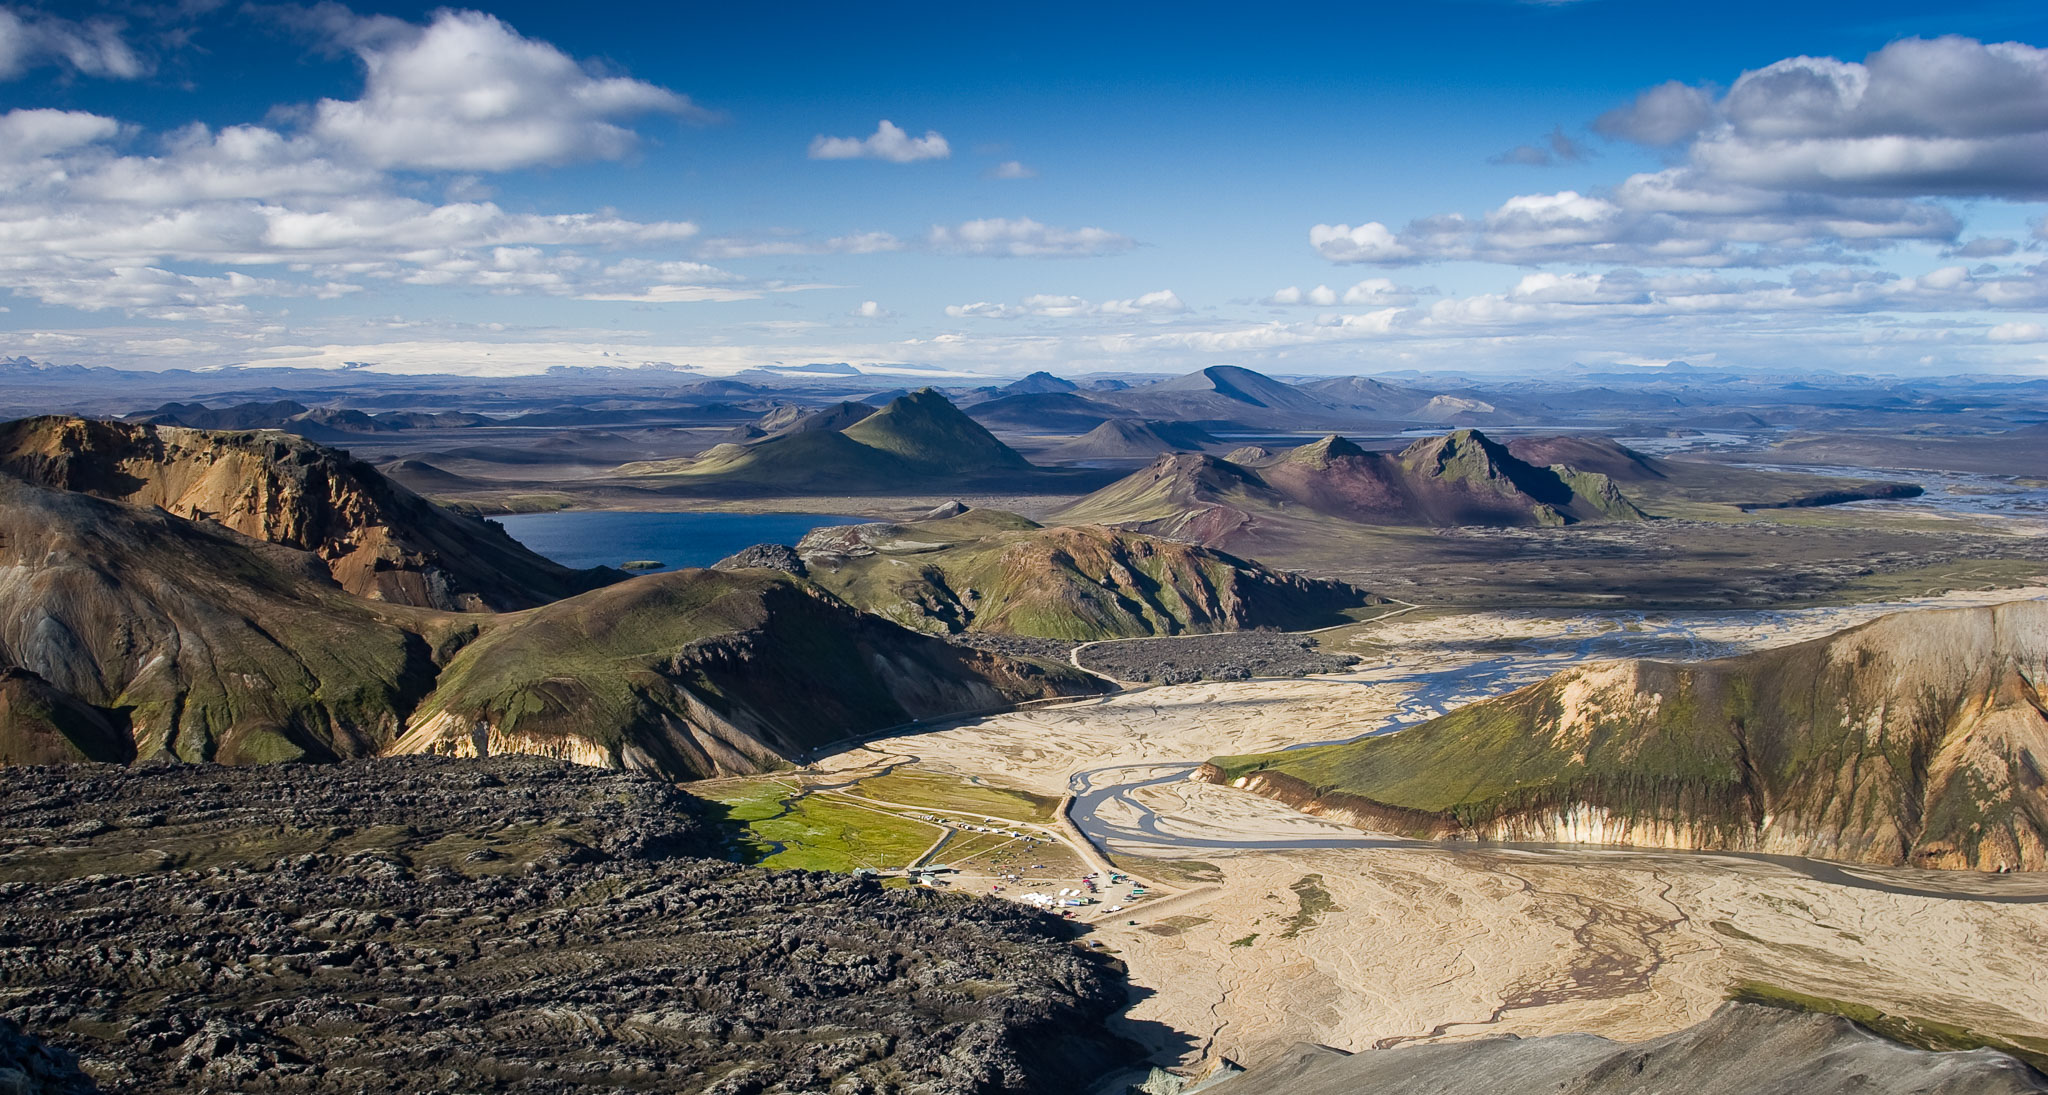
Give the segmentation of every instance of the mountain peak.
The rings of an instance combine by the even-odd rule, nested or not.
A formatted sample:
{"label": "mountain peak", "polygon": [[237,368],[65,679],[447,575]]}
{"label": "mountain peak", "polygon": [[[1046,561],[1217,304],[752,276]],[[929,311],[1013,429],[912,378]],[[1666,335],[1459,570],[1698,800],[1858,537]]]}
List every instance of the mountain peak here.
{"label": "mountain peak", "polygon": [[844,436],[863,445],[886,451],[922,467],[958,472],[1003,469],[1025,469],[1031,467],[1025,459],[960,410],[935,388],[925,387],[894,399],[880,410],[843,430]]}

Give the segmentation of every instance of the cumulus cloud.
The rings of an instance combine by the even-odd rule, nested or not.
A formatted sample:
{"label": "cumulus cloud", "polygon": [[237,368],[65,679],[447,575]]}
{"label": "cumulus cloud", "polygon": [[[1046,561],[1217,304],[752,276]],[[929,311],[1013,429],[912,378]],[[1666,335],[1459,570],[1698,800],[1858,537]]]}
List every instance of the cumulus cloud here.
{"label": "cumulus cloud", "polygon": [[97,18],[80,22],[50,15],[30,14],[25,16],[0,7],[0,80],[17,79],[36,66],[56,65],[87,76],[131,80],[148,74],[151,66],[122,39],[122,26],[111,19]]}
{"label": "cumulus cloud", "polygon": [[1987,332],[1986,336],[1989,341],[2003,343],[2029,343],[2048,342],[2048,326],[2036,323],[2013,322],[1996,325]]}
{"label": "cumulus cloud", "polygon": [[316,104],[312,133],[381,167],[468,171],[496,171],[590,159],[620,159],[636,148],[638,136],[617,121],[655,112],[697,119],[709,116],[681,94],[628,77],[594,75],[551,44],[526,38],[490,14],[443,9],[423,28],[390,29],[391,20],[380,21],[378,33],[353,32],[354,49],[368,73],[363,97],[353,101],[325,99]]}
{"label": "cumulus cloud", "polygon": [[959,254],[1016,257],[1081,257],[1120,253],[1136,246],[1136,241],[1126,236],[1096,227],[1066,228],[1049,226],[1028,218],[988,218],[964,222],[956,226],[933,226],[927,237],[928,245],[938,251]]}
{"label": "cumulus cloud", "polygon": [[858,318],[871,319],[884,319],[893,317],[894,313],[884,309],[877,301],[869,300],[860,303],[850,314]]}
{"label": "cumulus cloud", "polygon": [[[1991,196],[2023,201],[2048,196],[2048,51],[2017,42],[1994,43],[1950,36],[1895,41],[1857,63],[1826,57],[1792,57],[1741,75],[1716,103],[1699,91],[1669,85],[1643,93],[1634,105],[1601,118],[1601,131],[1654,145],[1692,139],[1687,160],[1703,175],[1735,185],[1844,194]],[[1681,107],[1671,106],[1684,92],[1695,97]]]}
{"label": "cumulus cloud", "polygon": [[935,130],[928,130],[922,138],[911,138],[907,132],[887,119],[882,119],[875,133],[865,138],[816,136],[810,144],[808,154],[810,158],[824,160],[875,159],[899,164],[950,158],[951,150],[945,138]]}
{"label": "cumulus cloud", "polygon": [[985,177],[992,179],[1009,180],[1018,180],[1036,178],[1039,172],[1015,160],[1003,161],[985,172]]}
{"label": "cumulus cloud", "polygon": [[1641,92],[1630,105],[1601,114],[1592,126],[1600,134],[1654,147],[1678,145],[1695,137],[1711,123],[1715,116],[1714,98],[1710,89],[1670,81]]}
{"label": "cumulus cloud", "polygon": [[[419,188],[393,172],[411,169],[489,171],[628,153],[637,138],[617,122],[650,112],[701,117],[685,97],[644,82],[587,71],[552,45],[526,38],[488,14],[443,10],[423,26],[384,16],[365,18],[329,3],[291,13],[301,26],[362,59],[366,76],[359,100],[324,100],[299,116],[304,128],[191,125],[155,136],[91,112],[29,109],[0,113],[0,286],[45,303],[164,319],[232,320],[248,315],[251,300],[338,296],[376,284],[466,287],[490,292],[654,301],[743,299],[782,288],[752,284],[705,264],[618,258],[627,249],[672,251],[699,232],[685,221],[638,222],[608,213],[538,213],[503,209],[473,174],[450,179],[441,203],[412,196]],[[3,27],[11,64],[23,64],[20,29],[83,34],[94,27],[12,17]],[[897,246],[890,237],[829,241],[843,251]]]}
{"label": "cumulus cloud", "polygon": [[1027,317],[1057,319],[1096,317],[1164,317],[1186,312],[1188,306],[1171,290],[1159,290],[1128,299],[1093,302],[1078,296],[1046,294],[1035,294],[1024,297],[1018,306],[988,302],[946,306],[947,316],[958,318],[1011,319]]}
{"label": "cumulus cloud", "polygon": [[[1517,264],[1582,263],[1708,267],[1769,267],[1799,264],[1868,262],[1870,252],[1904,240],[1947,244],[1958,257],[1994,257],[2011,252],[1995,239],[1957,244],[1963,222],[1939,199],[1973,195],[2025,202],[2048,196],[2048,49],[1946,37],[1895,41],[1859,62],[1800,56],[1741,74],[1725,92],[1671,81],[1643,91],[1631,103],[1598,117],[1593,128],[1609,137],[1678,150],[1676,167],[1631,176],[1609,189],[1516,195],[1481,217],[1453,213],[1418,219],[1396,230],[1381,222],[1317,224],[1310,231],[1310,245],[1332,262],[1388,265],[1469,259]],[[1565,149],[1527,146],[1504,155],[1506,163],[1555,163]]]}

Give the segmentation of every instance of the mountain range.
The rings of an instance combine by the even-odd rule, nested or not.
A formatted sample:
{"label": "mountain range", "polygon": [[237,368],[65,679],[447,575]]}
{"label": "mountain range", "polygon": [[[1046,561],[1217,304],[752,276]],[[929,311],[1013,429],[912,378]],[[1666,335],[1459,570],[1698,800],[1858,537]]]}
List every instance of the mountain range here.
{"label": "mountain range", "polygon": [[1260,461],[1255,465],[1202,454],[1179,453],[1160,456],[1153,464],[1070,505],[1057,515],[1064,522],[1115,525],[1216,546],[1257,543],[1263,527],[1310,518],[1369,525],[1440,527],[1461,525],[1556,526],[1586,522],[1643,520],[1647,517],[1603,473],[1527,463],[1476,430],[1457,430],[1443,436],[1418,440],[1396,453],[1370,452],[1334,435],[1277,455],[1256,450],[1231,454]]}

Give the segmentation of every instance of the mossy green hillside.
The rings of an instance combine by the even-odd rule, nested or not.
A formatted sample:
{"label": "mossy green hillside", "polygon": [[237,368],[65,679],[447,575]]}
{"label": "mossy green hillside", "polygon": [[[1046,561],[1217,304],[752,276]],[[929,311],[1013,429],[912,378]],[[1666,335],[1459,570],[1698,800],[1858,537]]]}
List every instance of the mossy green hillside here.
{"label": "mossy green hillside", "polygon": [[825,535],[807,539],[803,548],[815,579],[858,606],[911,627],[934,631],[979,631],[1081,641],[1272,627],[1292,630],[1344,623],[1348,613],[1378,601],[1348,584],[1290,575],[1220,552],[1135,533],[1100,527],[1041,528],[1014,516],[971,510],[952,519],[853,531],[858,547]]}
{"label": "mossy green hillside", "polygon": [[1823,639],[1728,659],[1687,664],[1635,661],[1588,665],[1392,735],[1286,752],[1214,758],[1207,777],[1223,783],[1256,776],[1270,792],[1427,835],[1502,835],[1535,839],[1589,809],[1621,822],[1602,831],[1615,840],[1677,839],[1705,846],[1787,851],[1862,862],[1987,869],[2048,869],[2048,796],[2036,774],[2048,766],[2048,722],[2033,686],[2048,664],[2048,602],[2020,602],[1996,607],[1899,614]]}

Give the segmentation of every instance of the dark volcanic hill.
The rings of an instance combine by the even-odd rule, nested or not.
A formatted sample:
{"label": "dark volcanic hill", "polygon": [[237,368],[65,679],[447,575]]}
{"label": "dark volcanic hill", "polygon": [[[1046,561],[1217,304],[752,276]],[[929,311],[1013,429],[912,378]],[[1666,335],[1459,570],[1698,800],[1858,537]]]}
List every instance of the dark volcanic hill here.
{"label": "dark volcanic hill", "polygon": [[868,524],[815,530],[798,547],[812,578],[859,607],[920,630],[1009,634],[1080,641],[1269,628],[1295,630],[1344,623],[1347,611],[1381,601],[1343,582],[1306,578],[1198,546],[1098,526],[1045,528],[1013,514],[972,508],[957,516],[899,525]]}
{"label": "dark volcanic hill", "polygon": [[1003,396],[1077,391],[1079,386],[1073,382],[1044,371],[1036,371],[999,389]]}
{"label": "dark volcanic hill", "polygon": [[766,771],[831,742],[920,719],[998,708],[1022,700],[1095,693],[1105,686],[1077,670],[959,648],[859,612],[807,582],[774,570],[684,570],[651,575],[507,618],[452,658],[394,750],[410,753],[526,752],[602,766],[650,769],[678,779]]}
{"label": "dark volcanic hill", "polygon": [[1153,384],[1098,396],[1140,417],[1192,422],[1204,425],[1229,425],[1280,428],[1299,428],[1326,425],[1357,415],[1336,407],[1310,391],[1281,382],[1254,371],[1233,366],[1216,366]]}
{"label": "dark volcanic hill", "polygon": [[1645,516],[1600,473],[1527,464],[1477,431],[1464,430],[1415,442],[1398,453],[1368,452],[1334,435],[1253,467],[1207,456],[1173,454],[1081,500],[1058,515],[1065,522],[1119,525],[1215,545],[1245,534],[1260,522],[1282,519],[1286,507],[1299,507],[1287,518],[1298,519],[1301,512],[1358,524],[1445,527],[1462,525],[1551,526],[1593,521],[1640,521]]}
{"label": "dark volcanic hill", "polygon": [[[721,838],[700,802],[647,774],[600,771],[521,757],[473,761],[405,758],[322,766],[13,769],[0,772],[0,845],[8,850],[0,933],[0,1053],[18,1050],[10,1022],[70,1053],[111,1092],[281,1092],[305,1095],[421,1095],[489,1090],[517,1095],[742,1092],[927,1092],[931,1095],[1048,1095],[1079,1090],[1131,1050],[1103,1031],[1127,995],[1119,967],[1074,945],[1058,921],[1012,904],[883,887],[871,879],[744,867],[718,860]],[[48,1053],[19,1092],[87,1091]]]}
{"label": "dark volcanic hill", "polygon": [[1104,422],[1086,434],[1045,451],[1040,458],[1061,461],[1113,459],[1149,459],[1165,452],[1182,451],[1199,451],[1205,446],[1219,443],[1217,439],[1194,425],[1183,423],[1130,419],[1113,419]]}
{"label": "dark volcanic hill", "polygon": [[1588,665],[1398,733],[1350,743],[1210,761],[1201,777],[1255,791],[1371,829],[1437,837],[1615,844],[1770,852],[1876,864],[1983,870],[2048,870],[2048,723],[2039,688],[2048,678],[2048,602],[2028,601],[1992,607],[1900,613],[1818,640],[1705,663],[1618,661]]}
{"label": "dark volcanic hill", "polygon": [[449,511],[390,481],[368,464],[286,433],[223,432],[44,416],[0,424],[0,472],[40,485],[163,510],[178,516],[212,521],[249,537],[313,552],[342,587],[360,596],[392,603],[464,611],[516,609],[557,599],[624,577],[611,570],[572,571],[529,551],[494,524]]}
{"label": "dark volcanic hill", "polygon": [[1513,1035],[1349,1053],[1303,1043],[1216,1089],[1234,1095],[1639,1095],[1658,1092],[1710,1095],[2028,1095],[2048,1091],[2048,1079],[2013,1057],[1991,1050],[1932,1052],[1889,1043],[1842,1018],[1732,1002],[1699,1024],[1657,1039],[1627,1045],[1583,1033],[1519,1039]]}

